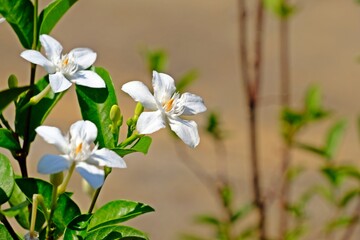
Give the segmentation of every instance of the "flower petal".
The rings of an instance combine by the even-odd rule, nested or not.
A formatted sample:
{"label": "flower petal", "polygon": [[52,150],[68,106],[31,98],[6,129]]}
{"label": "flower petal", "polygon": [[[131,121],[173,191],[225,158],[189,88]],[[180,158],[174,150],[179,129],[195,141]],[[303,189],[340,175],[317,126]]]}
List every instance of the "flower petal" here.
{"label": "flower petal", "polygon": [[136,128],[139,133],[142,134],[150,134],[160,129],[165,127],[165,122],[162,116],[162,113],[160,110],[153,112],[145,112],[141,113],[138,119]]}
{"label": "flower petal", "polygon": [[170,117],[169,122],[171,128],[184,143],[193,148],[197,146],[199,144],[200,140],[198,132],[197,125],[194,121],[189,121],[179,118],[171,119]]}
{"label": "flower petal", "polygon": [[79,70],[83,70],[89,68],[95,61],[97,57],[97,54],[92,50],[88,48],[77,48],[70,51],[69,55],[74,57],[75,59],[76,64],[78,64],[79,68]]}
{"label": "flower petal", "polygon": [[95,124],[89,121],[80,120],[71,125],[70,130],[70,134],[72,139],[80,138],[81,140],[85,141],[89,144],[93,143],[97,136],[97,132],[98,132],[97,128]]}
{"label": "flower petal", "polygon": [[80,162],[76,165],[76,169],[83,178],[95,189],[96,189],[102,186],[104,182],[104,170],[98,168],[92,165],[90,165],[84,162]]}
{"label": "flower petal", "polygon": [[156,99],[157,100],[162,104],[168,101],[172,96],[176,89],[174,79],[170,76],[166,74],[153,71],[153,78],[152,82],[154,90],[154,95]]}
{"label": "flower petal", "polygon": [[185,93],[183,94],[182,94],[179,100],[179,104],[181,104],[184,109],[183,114],[186,115],[192,115],[203,112],[207,110],[206,106],[205,106],[202,98],[201,97],[194,94],[189,93]]}
{"label": "flower petal", "polygon": [[96,73],[92,71],[88,70],[81,70],[72,75],[70,79],[73,82],[78,85],[80,85],[92,88],[105,88],[106,86],[104,80]]}
{"label": "flower petal", "polygon": [[64,91],[68,89],[73,84],[67,79],[66,79],[64,75],[60,72],[56,72],[55,74],[50,74],[49,77],[49,82],[53,92],[56,93]]}
{"label": "flower petal", "polygon": [[128,94],[136,101],[141,103],[144,107],[145,108],[152,110],[156,110],[158,108],[157,107],[154,96],[152,95],[146,85],[139,81],[132,81],[123,85],[121,89]]}
{"label": "flower petal", "polygon": [[45,68],[45,70],[49,73],[53,73],[57,70],[56,69],[52,62],[50,61],[39,52],[34,50],[24,50],[20,55],[21,57],[30,62],[41,66]]}
{"label": "flower petal", "polygon": [[118,155],[115,152],[105,148],[103,148],[101,149],[96,151],[90,156],[89,160],[90,162],[94,162],[97,166],[101,166],[101,167],[105,166],[114,168],[126,168],[126,164],[124,160]]}
{"label": "flower petal", "polygon": [[47,57],[53,62],[58,60],[60,59],[63,48],[61,44],[56,40],[50,36],[45,34],[43,34],[40,36],[40,40],[42,47],[44,47],[45,52]]}
{"label": "flower petal", "polygon": [[69,150],[69,144],[68,142],[62,134],[59,128],[48,126],[40,126],[35,129],[36,133],[44,139],[47,143],[55,145],[58,150],[65,154],[67,154]]}
{"label": "flower petal", "polygon": [[53,155],[49,154],[44,156],[40,159],[40,160],[37,167],[37,171],[40,173],[45,174],[52,174],[56,173],[61,172],[69,168],[70,164],[69,159],[68,161],[65,157],[58,155]]}

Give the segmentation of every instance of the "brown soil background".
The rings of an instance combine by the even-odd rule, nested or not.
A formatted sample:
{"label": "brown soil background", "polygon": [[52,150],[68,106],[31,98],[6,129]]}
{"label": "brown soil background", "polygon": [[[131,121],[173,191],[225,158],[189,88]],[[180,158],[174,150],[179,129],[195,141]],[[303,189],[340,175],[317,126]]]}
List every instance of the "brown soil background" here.
{"label": "brown soil background", "polygon": [[[90,47],[99,54],[95,65],[107,68],[112,76],[118,93],[118,99],[125,118],[131,116],[135,103],[119,89],[126,81],[141,80],[150,86],[151,80],[140,52],[147,47],[152,49],[163,48],[168,52],[170,61],[168,71],[175,79],[190,69],[197,69],[200,75],[189,91],[202,96],[208,108],[221,113],[224,126],[230,134],[225,144],[228,150],[229,170],[237,192],[236,196],[239,204],[247,201],[250,197],[247,133],[245,101],[240,76],[238,52],[238,28],[237,1],[233,0],[171,0],[108,0],[104,1],[88,0],[77,3],[65,16],[51,34],[62,43],[66,52],[76,47]],[[291,22],[291,61],[293,84],[293,105],[300,105],[304,90],[312,83],[318,84],[325,94],[324,104],[336,112],[334,119],[344,118],[349,119],[347,133],[339,152],[339,161],[358,161],[359,151],[355,125],[355,119],[359,112],[359,86],[360,66],[356,60],[360,53],[360,8],[354,1],[322,0],[297,0],[298,12]],[[151,238],[161,240],[176,239],[180,232],[193,231],[204,232],[193,224],[192,216],[197,213],[218,211],[216,203],[212,196],[185,166],[178,160],[171,136],[164,130],[152,135],[153,144],[148,155],[134,154],[126,158],[127,170],[114,170],[100,195],[99,204],[115,199],[129,199],[147,203],[155,208],[156,212],[143,216],[128,223],[149,233]],[[264,176],[263,188],[271,186],[276,178],[280,161],[281,143],[278,133],[278,95],[279,91],[278,50],[278,21],[269,13],[266,17],[265,65],[263,70],[262,101],[260,112],[260,131],[261,165]],[[28,80],[29,66],[19,55],[22,49],[9,25],[5,23],[0,25],[0,85],[4,89],[8,75],[15,73],[24,85]],[[65,132],[72,123],[81,118],[73,87],[65,96],[45,123],[60,127]],[[190,154],[210,172],[214,172],[216,157],[211,139],[201,130],[202,141],[196,150],[187,149]],[[37,160],[45,153],[57,151],[37,138],[33,146],[29,161],[30,176],[39,176],[36,172]],[[80,177],[76,174],[71,183],[71,190],[75,191],[75,199],[80,201],[82,209],[86,210],[90,201],[81,191]],[[328,123],[309,129],[303,138],[320,144]],[[295,162],[315,169],[321,162],[311,155],[295,152]],[[305,185],[320,180],[310,171],[295,187],[295,192],[301,192]],[[322,202],[318,201],[314,205],[316,220],[325,219],[329,214]],[[276,233],[276,204],[271,211],[271,230]],[[206,113],[195,118],[200,125],[204,125]],[[5,114],[11,119],[13,113],[9,110]],[[40,69],[36,76],[41,76],[44,72]]]}

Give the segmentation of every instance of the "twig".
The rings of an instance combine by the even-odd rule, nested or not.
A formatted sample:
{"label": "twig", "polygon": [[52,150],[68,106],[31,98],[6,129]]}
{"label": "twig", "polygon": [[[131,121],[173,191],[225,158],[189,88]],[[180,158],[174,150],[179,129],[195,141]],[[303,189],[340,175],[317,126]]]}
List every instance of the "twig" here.
{"label": "twig", "polygon": [[347,240],[351,239],[351,237],[355,231],[355,230],[357,226],[356,222],[359,220],[360,216],[360,197],[359,200],[354,211],[354,212],[350,226],[347,228],[341,240]]}

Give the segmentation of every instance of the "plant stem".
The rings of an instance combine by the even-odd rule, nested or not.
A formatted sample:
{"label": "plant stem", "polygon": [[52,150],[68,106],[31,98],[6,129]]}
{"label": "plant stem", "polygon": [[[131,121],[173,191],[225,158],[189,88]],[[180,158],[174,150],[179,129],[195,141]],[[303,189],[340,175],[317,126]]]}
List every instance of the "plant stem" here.
{"label": "plant stem", "polygon": [[73,162],[70,167],[68,172],[63,183],[57,188],[57,194],[59,195],[65,192],[68,184],[75,168],[75,162]]}
{"label": "plant stem", "polygon": [[[16,159],[17,159],[20,166],[21,173],[24,178],[28,177],[27,164],[27,158],[29,151],[31,142],[30,139],[30,127],[31,123],[32,107],[30,106],[27,110],[26,118],[25,121],[24,140],[22,149],[21,153],[17,155]],[[38,0],[34,0],[34,13],[33,36],[33,40],[32,49],[35,50],[37,49],[38,35]],[[32,63],[31,62],[30,83],[30,88],[28,92],[29,99],[34,95],[34,91],[33,87],[35,83],[36,69],[36,65]]]}
{"label": "plant stem", "polygon": [[93,210],[95,206],[97,200],[101,191],[102,187],[101,187],[97,189],[96,190],[94,194],[89,208],[88,211],[89,214],[92,213]]}
{"label": "plant stem", "polygon": [[250,81],[247,46],[247,30],[246,26],[247,22],[247,12],[244,0],[239,0],[239,11],[240,17],[239,21],[240,33],[239,41],[240,49],[240,61],[242,73],[242,76],[247,97],[249,120],[250,155],[251,159],[252,184],[254,199],[254,203],[258,211],[259,219],[258,218],[259,239],[264,240],[267,238],[266,229],[266,207],[261,192],[261,186],[258,154],[257,137],[257,113],[258,95],[261,79],[262,56],[263,48],[262,50],[263,40],[263,20],[264,12],[262,0],[258,0],[256,8],[255,31],[255,42],[254,55],[255,57],[253,67],[253,80]]}
{"label": "plant stem", "polygon": [[57,202],[59,194],[58,193],[58,187],[53,185],[52,192],[51,204],[49,217],[47,222],[46,237],[47,240],[51,239],[55,239],[54,238],[52,231],[52,220],[55,210],[57,206]]}
{"label": "plant stem", "polygon": [[[282,108],[290,106],[291,97],[291,93],[290,89],[291,85],[290,72],[289,64],[290,60],[289,55],[289,36],[288,17],[281,17],[279,25],[279,50],[280,54],[279,58],[280,66],[280,86],[281,104]],[[288,228],[288,222],[287,207],[289,199],[290,191],[290,186],[288,181],[286,177],[286,173],[288,169],[291,164],[291,145],[284,143],[282,151],[281,176],[281,183],[279,201],[280,206],[279,219],[279,231],[280,239],[284,239]],[[284,0],[284,4],[286,4],[288,0]]]}
{"label": "plant stem", "polygon": [[9,233],[14,240],[19,240],[19,238],[14,230],[8,221],[5,216],[0,213],[0,218],[1,222],[2,222]]}

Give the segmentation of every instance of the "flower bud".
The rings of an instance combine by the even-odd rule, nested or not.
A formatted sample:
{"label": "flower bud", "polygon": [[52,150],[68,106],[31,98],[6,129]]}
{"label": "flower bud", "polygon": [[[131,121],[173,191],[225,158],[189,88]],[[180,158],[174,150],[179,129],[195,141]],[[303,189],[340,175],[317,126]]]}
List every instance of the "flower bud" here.
{"label": "flower bud", "polygon": [[119,105],[114,105],[111,107],[110,114],[110,118],[114,125],[118,127],[122,125],[123,117],[121,114],[121,111],[119,107],[117,106]]}
{"label": "flower bud", "polygon": [[8,87],[10,88],[14,88],[18,86],[18,81],[17,77],[13,74],[11,74],[8,79]]}
{"label": "flower bud", "polygon": [[27,240],[39,240],[38,236],[39,238],[39,236],[38,232],[34,232],[36,231],[32,232],[27,232],[29,233],[25,234],[24,239]]}
{"label": "flower bud", "polygon": [[61,185],[63,181],[63,176],[64,176],[63,172],[58,172],[60,173],[51,174],[50,177],[50,182],[54,185],[52,186],[57,187]]}
{"label": "flower bud", "polygon": [[134,119],[137,121],[138,118],[142,112],[143,112],[144,108],[141,103],[138,102],[135,109],[134,114]]}

